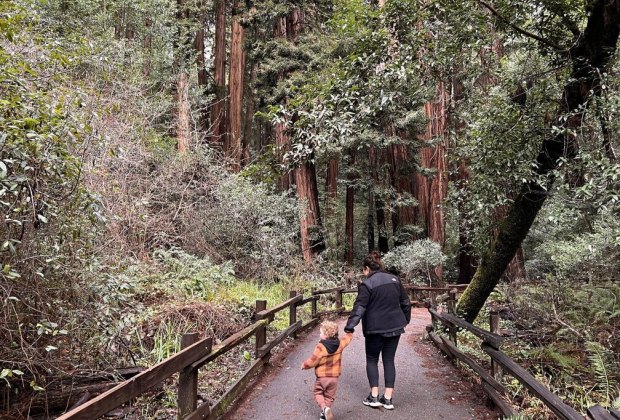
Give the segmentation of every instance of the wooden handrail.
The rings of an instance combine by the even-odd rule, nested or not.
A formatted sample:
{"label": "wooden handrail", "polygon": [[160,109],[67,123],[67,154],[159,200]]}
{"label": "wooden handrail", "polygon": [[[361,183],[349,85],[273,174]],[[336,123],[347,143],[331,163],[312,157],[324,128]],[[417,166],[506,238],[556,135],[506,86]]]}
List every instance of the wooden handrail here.
{"label": "wooden handrail", "polygon": [[[562,420],[583,420],[583,416],[577,411],[565,403],[542,384],[537,382],[535,378],[513,360],[499,350],[503,341],[503,337],[475,326],[451,313],[439,312],[431,308],[429,311],[434,322],[439,321],[452,330],[457,327],[467,330],[483,340],[481,347],[491,358],[492,363],[500,366],[514,377],[534,394]],[[474,370],[483,381],[483,389],[506,416],[511,415],[512,408],[503,402],[496,393],[505,394],[503,386],[490,374],[485,371],[470,358],[456,348],[456,335],[450,340],[439,336],[433,332],[433,325],[429,325],[429,336],[438,347],[452,358],[460,360]],[[497,331],[497,315],[491,317],[491,328]]]}
{"label": "wooden handrail", "polygon": [[470,332],[485,342],[489,344],[496,349],[499,349],[504,340],[503,337],[498,335],[482,329],[469,323],[463,319],[456,316],[456,315],[448,313],[436,313],[437,317],[446,321],[447,322],[466,330]]}
{"label": "wooden handrail", "polygon": [[[302,294],[291,292],[289,299],[267,310],[265,301],[257,301],[256,322],[233,334],[216,347],[212,349],[212,338],[206,338],[188,346],[195,339],[195,335],[183,336],[182,350],[151,368],[128,380],[119,384],[110,390],[64,414],[58,419],[95,419],[136,397],[176,373],[181,372],[179,387],[179,418],[191,419],[206,418],[214,418],[224,413],[230,403],[243,392],[252,378],[267,363],[271,350],[287,338],[302,330],[317,325],[321,315],[343,312],[342,293],[351,293],[357,290],[346,291],[345,286],[312,292],[312,296],[304,299]],[[240,379],[227,391],[212,408],[207,402],[196,408],[197,386],[197,374],[199,368],[242,343],[255,333],[257,342],[256,360]],[[274,318],[275,313],[289,308],[289,327],[269,342],[265,342],[266,336],[266,328]],[[321,294],[336,293],[337,308],[319,313],[315,308]],[[307,303],[313,303],[313,318],[304,325],[301,320],[297,321],[297,308]]]}
{"label": "wooden handrail", "polygon": [[500,351],[485,343],[483,343],[481,348],[507,371],[534,394],[561,419],[570,420],[583,420],[583,416],[574,409],[566,404],[557,396],[540,383],[522,367],[509,357]]}
{"label": "wooden handrail", "polygon": [[149,369],[118,385],[106,392],[60,416],[58,420],[75,419],[91,420],[102,416],[112,410],[144,392],[204,356],[206,350],[212,339],[206,338],[184,349]]}
{"label": "wooden handrail", "polygon": [[319,295],[332,293],[337,291],[341,291],[345,289],[343,286],[339,286],[341,287],[337,287],[328,289],[321,290],[315,291],[317,290],[312,291],[312,295]]}
{"label": "wooden handrail", "polygon": [[268,309],[256,313],[256,319],[263,319],[269,317],[271,318],[274,314],[280,311],[288,308],[291,304],[303,301],[303,295],[298,295],[287,300],[280,304]]}
{"label": "wooden handrail", "polygon": [[260,320],[240,331],[234,334],[213,349],[209,354],[195,362],[190,367],[193,369],[199,368],[205,364],[215,359],[219,356],[238,345],[253,334],[260,328],[265,326],[268,324],[268,320]]}

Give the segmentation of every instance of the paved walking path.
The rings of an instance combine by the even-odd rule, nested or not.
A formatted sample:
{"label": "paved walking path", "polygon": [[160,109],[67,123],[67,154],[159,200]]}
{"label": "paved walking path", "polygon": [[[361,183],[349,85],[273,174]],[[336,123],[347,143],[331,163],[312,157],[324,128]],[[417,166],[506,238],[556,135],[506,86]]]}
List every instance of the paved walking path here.
{"label": "paved walking path", "polygon": [[[406,334],[402,336],[396,356],[397,377],[393,400],[396,410],[375,409],[364,406],[361,402],[367,395],[369,391],[365,370],[364,340],[360,324],[356,329],[353,340],[343,355],[343,370],[333,409],[336,419],[388,419],[392,420],[411,419],[433,420],[438,419],[498,419],[498,414],[484,405],[486,400],[478,386],[470,383],[429,343],[421,339],[425,326],[431,322],[427,309],[414,309],[411,323],[406,329]],[[258,381],[251,392],[242,399],[225,418],[229,420],[255,419],[291,419],[302,420],[319,418],[319,410],[310,391],[315,378],[313,370],[302,371],[299,366],[312,352],[319,338],[318,327],[272,358],[274,364]],[[341,331],[346,319],[338,319]],[[380,385],[383,380],[383,372],[380,364]]]}

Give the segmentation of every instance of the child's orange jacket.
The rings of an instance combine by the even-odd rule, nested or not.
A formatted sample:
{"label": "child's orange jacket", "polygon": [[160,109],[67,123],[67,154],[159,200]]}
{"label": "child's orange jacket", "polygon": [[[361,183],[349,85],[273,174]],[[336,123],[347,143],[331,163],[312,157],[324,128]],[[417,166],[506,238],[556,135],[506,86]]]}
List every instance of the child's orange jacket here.
{"label": "child's orange jacket", "polygon": [[347,333],[343,339],[333,339],[321,340],[316,346],[312,355],[307,360],[303,362],[303,368],[307,369],[315,367],[315,373],[316,377],[339,377],[341,373],[341,360],[342,352],[350,343],[353,337],[352,333]]}

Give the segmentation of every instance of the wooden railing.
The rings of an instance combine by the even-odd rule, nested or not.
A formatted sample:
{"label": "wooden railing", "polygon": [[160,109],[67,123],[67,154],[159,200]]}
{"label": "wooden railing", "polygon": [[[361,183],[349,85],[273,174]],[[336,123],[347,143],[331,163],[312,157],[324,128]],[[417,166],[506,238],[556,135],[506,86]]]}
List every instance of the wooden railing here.
{"label": "wooden railing", "polygon": [[[289,337],[295,338],[299,332],[314,327],[325,314],[343,313],[342,294],[354,292],[345,290],[344,286],[326,290],[314,291],[306,298],[294,291],[290,292],[289,299],[267,310],[267,300],[256,300],[255,322],[233,335],[214,347],[212,338],[198,339],[198,333],[184,334],[181,339],[181,350],[174,355],[104,393],[60,416],[58,420],[75,419],[95,419],[100,417],[160,384],[174,374],[179,373],[177,392],[178,419],[215,419],[224,414],[234,400],[246,390],[253,377],[264,368],[268,361],[273,348]],[[212,407],[206,402],[198,407],[198,372],[200,368],[250,339],[255,336],[255,351],[252,364]],[[289,327],[267,342],[267,328],[277,313],[284,310],[289,310]],[[334,309],[318,311],[318,302],[321,295],[334,294],[336,304]],[[298,308],[311,303],[311,319],[304,324],[298,318]]]}
{"label": "wooden railing", "polygon": [[[313,290],[308,298],[294,291],[290,292],[289,299],[268,309],[266,300],[257,300],[253,324],[234,334],[215,347],[211,338],[199,339],[196,333],[182,335],[181,350],[172,356],[147,370],[60,416],[58,420],[75,419],[94,419],[100,417],[160,384],[174,374],[179,373],[177,392],[178,419],[214,419],[223,415],[235,399],[245,391],[255,375],[263,369],[268,362],[272,349],[289,337],[296,338],[299,333],[316,325],[323,316],[346,313],[346,309],[343,304],[343,295],[357,293],[357,288],[336,287],[324,290]],[[255,338],[255,351],[252,363],[238,380],[219,399],[213,406],[205,402],[198,407],[198,373],[200,368],[242,344],[253,337]],[[452,293],[456,293],[455,288],[462,290],[463,286],[441,287],[406,286],[413,304],[428,306],[435,304],[437,295]],[[267,342],[267,328],[274,320],[277,313],[284,310],[289,310],[289,327]],[[310,320],[304,324],[298,319],[299,308],[311,303]],[[319,311],[319,301],[323,295],[334,295],[333,307]]]}
{"label": "wooden railing", "polygon": [[[454,315],[454,307],[456,299],[456,293],[452,290],[447,307],[447,312],[437,312],[435,308],[428,308],[432,318],[432,324],[427,327],[428,336],[438,348],[444,352],[455,364],[457,360],[468,366],[480,377],[483,390],[507,418],[517,414],[512,405],[508,403],[510,395],[500,381],[504,371],[511,375],[536,396],[560,419],[573,420],[583,420],[584,418],[578,411],[566,404],[556,395],[549,390],[522,367],[500,350],[504,338],[499,333],[499,315],[493,311],[490,315],[489,323],[490,327],[488,332]],[[459,330],[466,330],[482,340],[481,348],[490,358],[490,372],[484,368],[473,359],[458,349],[457,334]],[[588,410],[588,416],[594,420],[620,420],[620,412],[614,410],[608,411],[597,405]],[[442,330],[447,331],[447,337],[439,334],[438,323],[443,326]]]}

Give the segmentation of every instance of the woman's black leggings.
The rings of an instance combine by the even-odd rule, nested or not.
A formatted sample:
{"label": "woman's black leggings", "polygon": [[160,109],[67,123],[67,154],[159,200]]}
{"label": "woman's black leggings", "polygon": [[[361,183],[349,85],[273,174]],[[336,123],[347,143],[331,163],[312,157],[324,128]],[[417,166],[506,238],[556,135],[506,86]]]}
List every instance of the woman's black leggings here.
{"label": "woman's black leggings", "polygon": [[366,336],[365,340],[366,360],[366,369],[370,387],[378,387],[379,377],[378,366],[379,356],[381,353],[384,372],[385,387],[390,389],[394,387],[396,373],[394,359],[400,336],[386,337],[376,334]]}

